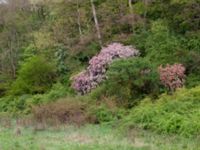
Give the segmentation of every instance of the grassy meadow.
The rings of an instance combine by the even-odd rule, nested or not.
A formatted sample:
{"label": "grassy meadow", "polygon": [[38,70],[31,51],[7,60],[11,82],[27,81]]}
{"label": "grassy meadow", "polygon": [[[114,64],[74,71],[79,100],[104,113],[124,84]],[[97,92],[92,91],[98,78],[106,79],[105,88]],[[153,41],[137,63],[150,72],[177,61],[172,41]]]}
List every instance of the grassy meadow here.
{"label": "grassy meadow", "polygon": [[136,130],[136,129],[129,132],[128,136],[122,136],[119,132],[108,125],[87,125],[80,127],[73,126],[69,125],[70,126],[54,127],[49,127],[43,130],[37,131],[34,130],[33,127],[19,127],[21,132],[18,136],[15,126],[11,128],[6,128],[1,126],[0,131],[0,150],[199,150],[200,146],[199,139],[191,138],[186,138],[175,136],[158,135],[158,134],[147,132],[148,131]]}

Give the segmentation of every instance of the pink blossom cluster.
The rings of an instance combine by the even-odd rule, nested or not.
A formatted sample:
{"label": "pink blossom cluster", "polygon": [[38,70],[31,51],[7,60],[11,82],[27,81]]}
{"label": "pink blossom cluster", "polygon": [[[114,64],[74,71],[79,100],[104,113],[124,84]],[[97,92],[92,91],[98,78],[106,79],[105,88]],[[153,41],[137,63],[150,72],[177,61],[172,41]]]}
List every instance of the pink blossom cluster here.
{"label": "pink blossom cluster", "polygon": [[185,80],[185,67],[181,64],[168,65],[167,63],[166,67],[162,67],[162,64],[159,68],[160,77],[161,83],[171,91],[173,92],[174,91],[178,88],[179,88],[183,87]]}
{"label": "pink blossom cluster", "polygon": [[139,55],[139,51],[135,49],[131,46],[125,46],[119,43],[113,43],[103,48],[102,49],[99,54],[95,56],[89,61],[89,65],[85,71],[83,72],[82,72],[75,77],[74,77],[72,86],[78,93],[85,94],[89,92],[93,89],[97,87],[99,83],[106,79],[105,73],[106,73],[108,67],[115,59],[132,57],[137,56]]}

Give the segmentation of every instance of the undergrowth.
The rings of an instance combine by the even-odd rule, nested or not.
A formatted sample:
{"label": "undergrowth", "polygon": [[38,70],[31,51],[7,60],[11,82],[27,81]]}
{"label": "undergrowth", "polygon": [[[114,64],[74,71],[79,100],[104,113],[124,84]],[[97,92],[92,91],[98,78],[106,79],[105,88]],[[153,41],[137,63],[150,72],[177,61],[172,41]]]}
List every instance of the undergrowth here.
{"label": "undergrowth", "polygon": [[129,129],[138,127],[146,130],[150,130],[155,131],[162,134],[176,134],[187,137],[196,136],[200,135],[200,121],[199,123],[200,115],[200,86],[192,89],[182,89],[174,93],[174,95],[168,95],[164,94],[160,96],[160,98],[155,101],[150,100],[152,99],[147,98],[142,101],[140,105],[136,107],[131,110],[129,115],[123,119],[122,124],[123,128]]}

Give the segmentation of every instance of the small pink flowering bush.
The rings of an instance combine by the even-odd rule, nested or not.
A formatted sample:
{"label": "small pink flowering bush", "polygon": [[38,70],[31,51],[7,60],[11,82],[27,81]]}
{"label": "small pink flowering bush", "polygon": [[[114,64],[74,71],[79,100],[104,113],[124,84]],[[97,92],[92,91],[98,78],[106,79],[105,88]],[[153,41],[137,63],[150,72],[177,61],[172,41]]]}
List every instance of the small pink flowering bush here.
{"label": "small pink flowering bush", "polygon": [[78,93],[85,94],[89,92],[93,89],[97,87],[99,83],[106,79],[106,75],[105,74],[109,65],[110,64],[114,61],[113,60],[121,58],[125,58],[137,56],[139,55],[139,51],[135,49],[131,46],[125,46],[119,43],[113,43],[109,45],[101,50],[100,53],[95,56],[89,61],[89,65],[86,70],[74,77],[72,86]]}
{"label": "small pink flowering bush", "polygon": [[161,66],[159,67],[160,79],[161,83],[166,87],[172,92],[176,90],[178,88],[184,87],[183,86],[185,81],[185,67],[181,64],[176,64],[172,65],[166,65],[166,67]]}

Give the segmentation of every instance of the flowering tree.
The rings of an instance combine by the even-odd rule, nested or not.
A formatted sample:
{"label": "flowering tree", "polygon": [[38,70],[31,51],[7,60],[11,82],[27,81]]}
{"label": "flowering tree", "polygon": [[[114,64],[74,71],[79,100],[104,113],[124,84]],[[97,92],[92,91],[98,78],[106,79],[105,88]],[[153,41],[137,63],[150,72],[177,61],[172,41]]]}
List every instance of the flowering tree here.
{"label": "flowering tree", "polygon": [[139,51],[135,49],[131,46],[125,46],[119,43],[113,43],[102,49],[100,53],[92,58],[89,62],[89,65],[86,70],[82,72],[73,78],[73,82],[72,86],[78,93],[85,94],[89,92],[93,89],[97,87],[99,83],[106,79],[105,73],[106,73],[108,67],[115,59],[132,57],[137,56],[139,55]]}
{"label": "flowering tree", "polygon": [[172,92],[176,90],[178,88],[179,88],[183,87],[185,80],[185,67],[181,64],[168,65],[167,63],[166,67],[162,67],[162,64],[159,68],[160,78],[162,84],[166,87]]}

